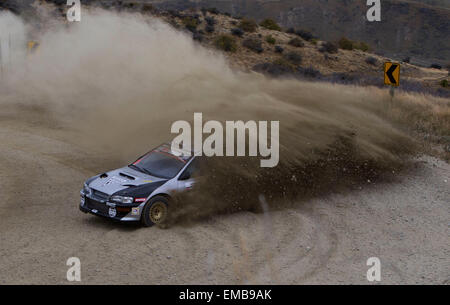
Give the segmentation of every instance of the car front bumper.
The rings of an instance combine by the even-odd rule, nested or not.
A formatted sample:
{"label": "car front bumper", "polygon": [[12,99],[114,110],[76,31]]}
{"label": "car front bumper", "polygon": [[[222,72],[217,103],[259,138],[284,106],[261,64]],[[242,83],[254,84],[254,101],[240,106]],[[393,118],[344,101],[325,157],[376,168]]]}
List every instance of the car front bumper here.
{"label": "car front bumper", "polygon": [[[119,205],[112,203],[106,202],[102,202],[89,197],[81,193],[81,196],[79,208],[82,212],[87,213],[117,221],[127,222],[140,221],[140,219],[142,208],[140,205],[132,206],[125,206]],[[131,210],[128,212],[120,211],[121,208],[128,208]]]}

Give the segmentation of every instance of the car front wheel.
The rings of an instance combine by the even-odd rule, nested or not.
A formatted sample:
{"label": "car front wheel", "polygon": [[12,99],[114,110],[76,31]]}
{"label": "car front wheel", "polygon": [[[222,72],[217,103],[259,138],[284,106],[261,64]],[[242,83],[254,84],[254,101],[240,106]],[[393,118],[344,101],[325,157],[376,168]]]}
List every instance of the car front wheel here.
{"label": "car front wheel", "polygon": [[148,201],[144,207],[141,218],[141,220],[144,226],[149,227],[155,225],[162,225],[167,218],[168,210],[168,198],[161,196],[155,196]]}

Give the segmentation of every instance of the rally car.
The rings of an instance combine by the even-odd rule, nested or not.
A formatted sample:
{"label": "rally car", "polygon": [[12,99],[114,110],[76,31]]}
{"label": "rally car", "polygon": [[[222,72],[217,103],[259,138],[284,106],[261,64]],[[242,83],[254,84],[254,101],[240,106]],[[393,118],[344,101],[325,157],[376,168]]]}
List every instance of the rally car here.
{"label": "rally car", "polygon": [[141,221],[144,226],[150,226],[163,223],[167,219],[169,199],[176,192],[191,189],[195,181],[193,174],[196,169],[197,157],[193,154],[184,154],[180,155],[180,151],[175,152],[171,150],[171,145],[166,143],[150,151],[131,164],[127,166],[91,177],[85,183],[80,193],[81,197],[80,210],[84,212],[124,222],[135,221]]}

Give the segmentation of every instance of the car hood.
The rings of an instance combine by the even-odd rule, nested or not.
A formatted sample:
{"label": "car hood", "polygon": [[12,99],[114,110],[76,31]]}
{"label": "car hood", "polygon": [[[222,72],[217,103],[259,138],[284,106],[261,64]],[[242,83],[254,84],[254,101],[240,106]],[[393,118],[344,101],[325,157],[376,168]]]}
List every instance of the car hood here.
{"label": "car hood", "polygon": [[167,180],[153,176],[140,172],[129,167],[124,167],[114,170],[110,171],[100,175],[96,178],[89,182],[89,187],[93,189],[107,194],[112,195],[117,192],[131,187],[143,185],[152,183],[157,182],[165,181]]}

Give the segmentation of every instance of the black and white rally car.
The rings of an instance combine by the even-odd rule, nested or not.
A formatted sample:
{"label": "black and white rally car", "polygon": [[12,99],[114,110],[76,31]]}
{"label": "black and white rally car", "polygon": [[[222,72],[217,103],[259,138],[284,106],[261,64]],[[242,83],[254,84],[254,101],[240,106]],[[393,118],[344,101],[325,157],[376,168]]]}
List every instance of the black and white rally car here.
{"label": "black and white rally car", "polygon": [[182,191],[192,188],[195,181],[193,174],[195,170],[198,156],[180,156],[172,150],[170,144],[163,144],[144,155],[128,166],[97,175],[88,179],[80,193],[81,197],[80,210],[84,212],[120,221],[140,221],[146,226],[163,223],[167,216],[169,199],[174,192]]}

